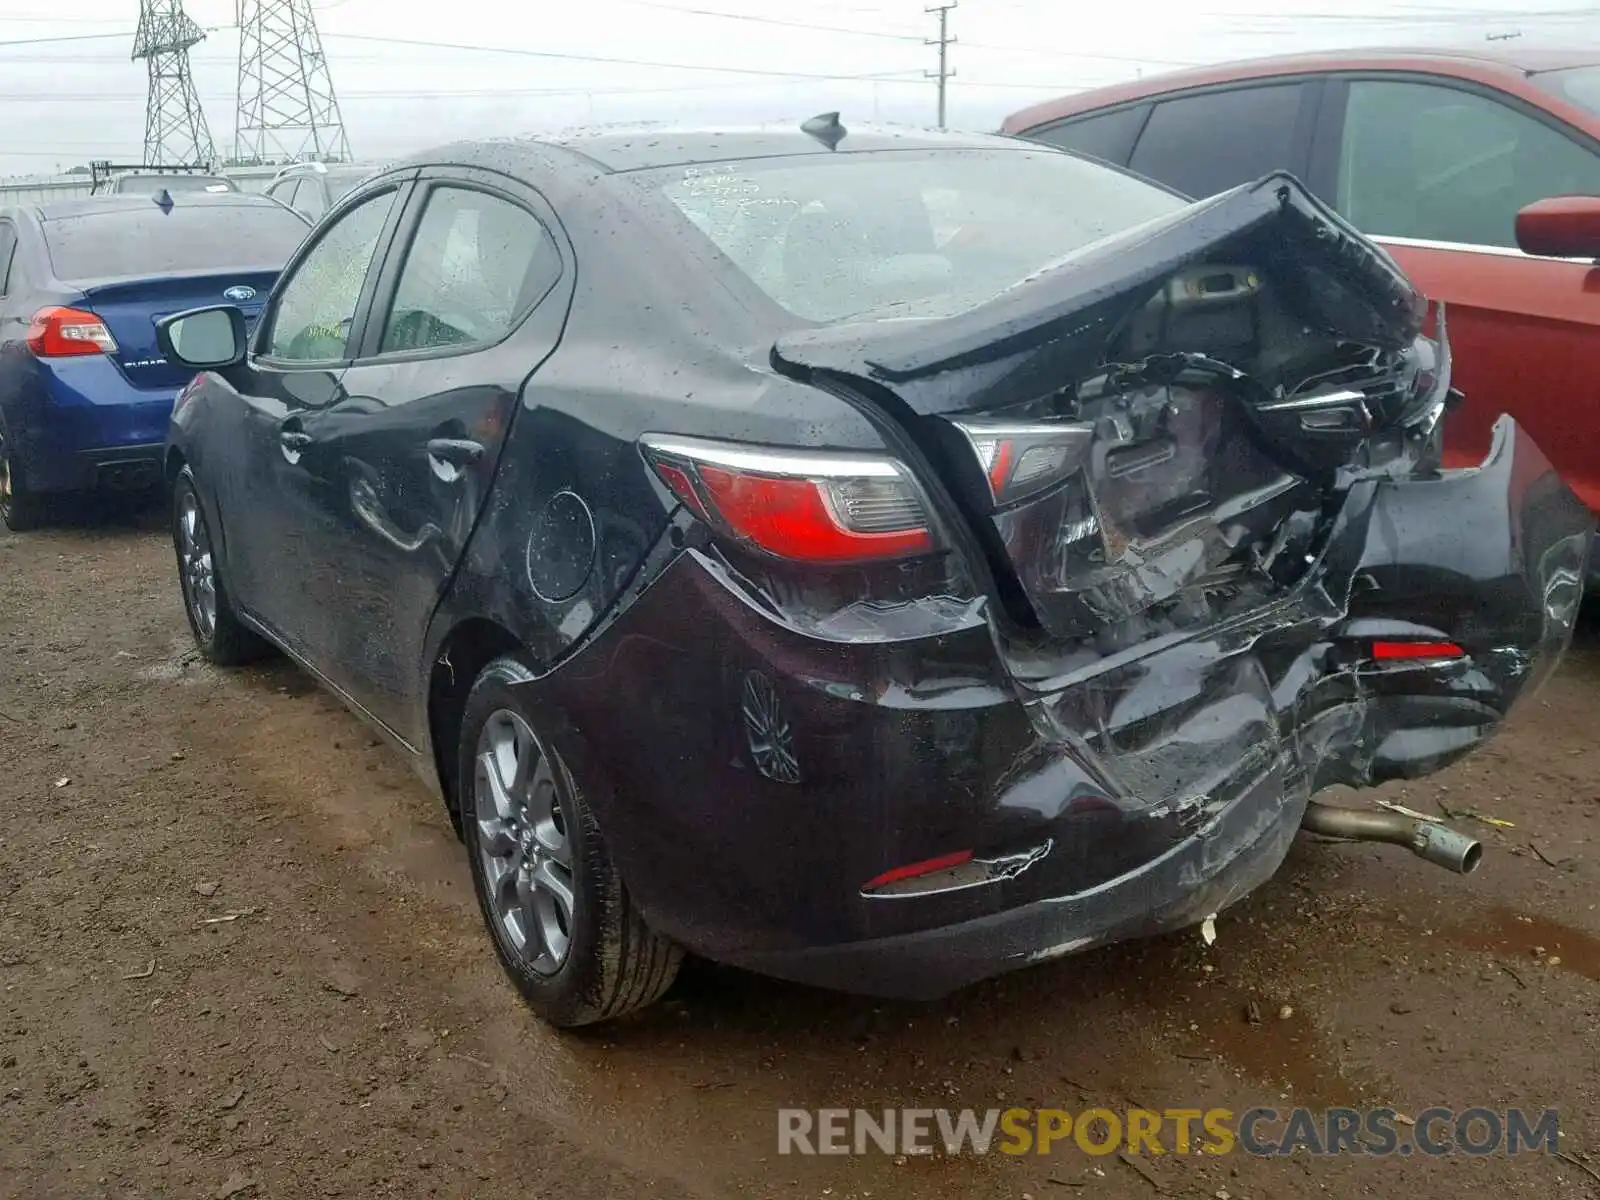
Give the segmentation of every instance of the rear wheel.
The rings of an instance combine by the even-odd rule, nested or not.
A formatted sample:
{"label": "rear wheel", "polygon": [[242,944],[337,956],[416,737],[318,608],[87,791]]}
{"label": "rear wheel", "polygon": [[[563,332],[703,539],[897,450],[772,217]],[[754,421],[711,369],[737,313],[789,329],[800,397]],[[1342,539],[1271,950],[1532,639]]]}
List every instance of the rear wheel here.
{"label": "rear wheel", "polygon": [[532,672],[516,659],[500,658],[484,668],[467,699],[459,734],[458,785],[463,829],[480,908],[502,965],[534,1011],[557,1027],[576,1027],[615,1018],[655,1002],[673,982],[683,957],[680,947],[645,926],[613,865],[593,815],[566,766],[542,736],[512,687],[533,680]]}
{"label": "rear wheel", "polygon": [[263,657],[270,649],[260,637],[240,623],[216,563],[210,531],[191,470],[186,465],[179,474],[173,490],[173,537],[186,614],[197,646],[204,660],[219,665],[237,665]]}
{"label": "rear wheel", "polygon": [[45,514],[43,497],[27,489],[24,474],[15,448],[8,438],[6,429],[0,424],[0,522],[16,533],[36,529],[42,522]]}

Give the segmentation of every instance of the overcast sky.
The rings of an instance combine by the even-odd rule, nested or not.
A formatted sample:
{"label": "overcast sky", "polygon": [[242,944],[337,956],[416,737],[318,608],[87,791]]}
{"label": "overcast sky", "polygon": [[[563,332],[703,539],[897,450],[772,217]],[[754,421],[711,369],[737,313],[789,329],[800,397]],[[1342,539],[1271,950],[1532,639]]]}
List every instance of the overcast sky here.
{"label": "overcast sky", "polygon": [[[934,84],[921,75],[935,66],[933,0],[806,0],[581,0],[569,5],[508,0],[315,0],[319,24],[352,147],[359,158],[381,158],[468,134],[505,135],[597,122],[648,120],[735,122],[799,117],[837,107],[853,118],[931,124],[935,116]],[[1190,64],[1289,50],[1363,44],[1469,44],[1520,31],[1523,41],[1600,45],[1600,5],[1568,0],[962,0],[951,15],[950,125],[992,129],[1007,112],[1051,95]],[[46,173],[94,158],[138,159],[142,145],[146,66],[129,60],[139,0],[0,0],[0,174]],[[214,31],[191,53],[200,96],[220,154],[233,142],[238,41],[234,0],[188,0],[188,14]],[[76,40],[16,44],[55,36]],[[422,42],[412,47],[370,38]]]}

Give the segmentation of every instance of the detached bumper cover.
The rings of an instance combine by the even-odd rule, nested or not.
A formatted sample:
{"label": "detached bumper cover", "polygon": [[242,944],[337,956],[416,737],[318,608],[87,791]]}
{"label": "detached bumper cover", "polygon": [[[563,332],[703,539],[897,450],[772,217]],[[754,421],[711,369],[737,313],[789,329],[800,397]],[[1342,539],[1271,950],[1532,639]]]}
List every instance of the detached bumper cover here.
{"label": "detached bumper cover", "polygon": [[[927,998],[1024,965],[1106,942],[1185,927],[1240,900],[1278,869],[1312,793],[1335,782],[1360,786],[1439,769],[1476,746],[1556,666],[1570,639],[1594,531],[1593,518],[1514,423],[1503,418],[1484,466],[1427,479],[1365,479],[1354,484],[1318,560],[1299,588],[1231,625],[1132,649],[1026,688],[1009,674],[987,626],[911,642],[826,643],[777,625],[684,554],[575,659],[526,689],[528,700],[562,716],[556,741],[590,796],[623,877],[653,923],[701,954],[782,977],[870,994]],[[753,757],[745,712],[752,677],[764,681],[801,779],[768,778]],[[980,880],[958,873],[891,896],[862,894],[863,884],[889,869],[966,849],[998,867]],[[1361,651],[1377,638],[1455,641],[1466,653],[1461,660],[1378,662]],[[682,710],[674,696],[723,698]]]}

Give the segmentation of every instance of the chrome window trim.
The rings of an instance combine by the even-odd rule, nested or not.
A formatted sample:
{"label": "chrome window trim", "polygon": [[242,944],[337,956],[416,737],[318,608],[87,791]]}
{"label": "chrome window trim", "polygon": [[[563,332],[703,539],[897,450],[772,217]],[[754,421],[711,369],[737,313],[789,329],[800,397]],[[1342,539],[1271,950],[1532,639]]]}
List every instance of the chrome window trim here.
{"label": "chrome window trim", "polygon": [[1380,244],[1426,249],[1443,250],[1543,261],[1562,262],[1592,265],[1593,260],[1580,257],[1562,257],[1531,255],[1515,247],[1506,247],[1377,234],[1367,235]]}

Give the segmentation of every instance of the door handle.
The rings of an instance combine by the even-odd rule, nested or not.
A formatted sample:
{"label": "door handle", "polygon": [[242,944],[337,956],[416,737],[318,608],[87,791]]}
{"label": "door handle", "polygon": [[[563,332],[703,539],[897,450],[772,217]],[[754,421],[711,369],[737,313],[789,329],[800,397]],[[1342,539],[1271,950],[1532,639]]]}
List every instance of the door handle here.
{"label": "door handle", "polygon": [[464,467],[478,461],[486,452],[482,444],[468,439],[436,438],[427,442],[427,453],[432,458],[455,467]]}

